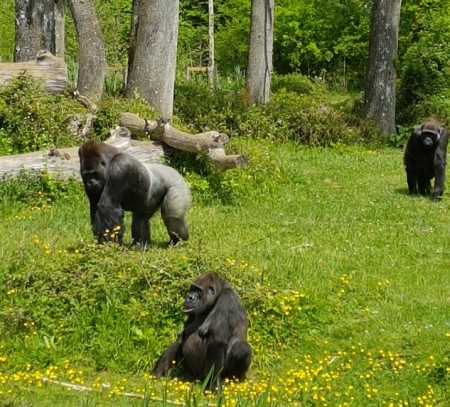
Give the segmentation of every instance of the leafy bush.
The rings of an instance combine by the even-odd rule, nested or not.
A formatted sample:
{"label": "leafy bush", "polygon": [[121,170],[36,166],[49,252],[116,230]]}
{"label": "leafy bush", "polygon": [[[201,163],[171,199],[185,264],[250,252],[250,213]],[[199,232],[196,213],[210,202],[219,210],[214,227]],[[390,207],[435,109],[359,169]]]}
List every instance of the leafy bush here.
{"label": "leafy bush", "polygon": [[154,120],[157,117],[154,110],[140,95],[136,94],[132,99],[109,97],[104,97],[100,102],[96,114],[96,118],[94,122],[94,134],[96,139],[104,140],[110,136],[109,131],[118,124],[120,113],[127,112],[131,112],[143,118]]}
{"label": "leafy bush", "polygon": [[230,79],[224,79],[220,80],[215,88],[211,89],[205,80],[201,78],[194,77],[186,81],[177,83],[175,91],[174,109],[175,113],[180,120],[198,131],[205,131],[213,129],[233,134],[237,129],[242,114],[246,108],[244,103],[243,92],[243,77],[239,75]]}
{"label": "leafy bush", "polygon": [[70,200],[75,191],[81,191],[82,187],[80,182],[73,180],[58,180],[49,173],[45,171],[41,172],[35,171],[24,171],[15,176],[9,175],[5,176],[0,179],[0,196],[3,202],[20,203],[36,206],[56,201],[58,199]]}
{"label": "leafy bush", "polygon": [[328,146],[338,143],[372,142],[380,138],[380,133],[372,131],[361,133],[358,127],[366,125],[358,121],[355,115],[341,104],[337,104],[331,101],[330,94],[312,84],[300,75],[289,75],[283,78],[279,76],[275,81],[277,91],[272,94],[269,103],[265,106],[248,106],[244,103],[243,92],[243,80],[231,82],[228,87],[220,87],[212,89],[205,82],[198,79],[189,80],[179,86],[175,98],[176,115],[196,132],[214,129],[225,132],[233,136],[244,136],[259,139],[268,139],[280,141],[292,140],[310,146]]}
{"label": "leafy bush", "polygon": [[282,89],[286,91],[293,92],[299,94],[305,94],[307,95],[313,93],[315,87],[311,80],[305,76],[300,74],[289,74],[285,75],[274,75],[272,78],[272,86],[271,88],[274,93]]}
{"label": "leafy bush", "polygon": [[10,85],[0,90],[0,155],[30,152],[48,148],[53,144],[59,146],[73,145],[73,139],[67,128],[67,118],[84,108],[64,95],[49,95],[43,91],[41,83],[25,75],[21,75],[11,80]]}
{"label": "leafy bush", "polygon": [[[417,41],[408,48],[400,64],[399,75],[401,79],[398,88],[398,119],[400,123],[405,124],[418,122],[423,118],[441,110],[442,102],[439,97],[450,88],[450,29],[448,29],[448,9],[434,11],[427,14],[428,18],[424,18],[421,22],[424,26]],[[423,101],[427,101],[425,106],[418,107]],[[424,107],[430,110],[424,114]]]}

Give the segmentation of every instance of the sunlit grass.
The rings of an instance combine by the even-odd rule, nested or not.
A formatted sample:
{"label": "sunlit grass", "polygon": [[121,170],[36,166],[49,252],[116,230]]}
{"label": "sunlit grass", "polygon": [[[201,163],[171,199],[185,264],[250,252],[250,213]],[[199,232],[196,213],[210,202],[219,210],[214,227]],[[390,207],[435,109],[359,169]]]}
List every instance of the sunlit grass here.
{"label": "sunlit grass", "polygon": [[[307,149],[292,145],[261,145],[251,141],[239,141],[236,148],[255,152],[249,170],[226,173],[226,185],[236,193],[234,204],[222,204],[207,191],[199,193],[193,180],[194,204],[188,215],[192,240],[175,248],[167,248],[167,234],[159,218],[152,222],[153,247],[146,252],[128,246],[96,245],[89,225],[88,204],[81,188],[50,203],[36,194],[36,203],[14,203],[0,198],[0,210],[4,236],[0,250],[0,399],[13,406],[187,405],[260,406],[272,405],[363,406],[444,406],[449,404],[450,290],[448,275],[450,264],[450,193],[439,203],[407,196],[400,150],[372,150],[359,148]],[[250,322],[249,339],[255,356],[246,382],[228,384],[221,395],[202,394],[201,385],[150,378],[149,372],[161,350],[174,339],[182,325],[181,300],[188,283],[202,271],[218,270],[236,287],[246,307]],[[129,222],[124,241],[130,242]]]}

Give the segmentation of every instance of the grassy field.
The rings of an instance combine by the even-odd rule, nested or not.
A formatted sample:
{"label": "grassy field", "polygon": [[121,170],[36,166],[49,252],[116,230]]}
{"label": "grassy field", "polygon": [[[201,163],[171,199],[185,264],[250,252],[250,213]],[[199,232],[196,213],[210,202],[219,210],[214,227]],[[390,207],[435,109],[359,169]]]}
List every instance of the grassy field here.
{"label": "grassy field", "polygon": [[[331,149],[309,149],[290,144],[278,145],[240,139],[234,148],[250,152],[250,168],[243,171],[230,171],[222,176],[219,191],[191,173],[186,174],[194,189],[194,203],[188,215],[192,240],[175,248],[166,248],[167,237],[159,217],[152,222],[154,246],[147,253],[128,246],[96,245],[90,231],[87,201],[80,186],[72,184],[60,194],[50,181],[42,191],[34,183],[31,197],[26,186],[18,182],[1,183],[0,209],[3,237],[0,249],[0,406],[122,406],[170,405],[311,406],[450,406],[450,192],[439,203],[407,195],[401,150],[388,149],[372,150],[356,147],[338,147]],[[250,322],[249,340],[254,350],[254,359],[246,383],[228,385],[221,396],[202,393],[201,387],[172,380],[157,381],[148,376],[151,368],[163,348],[176,336],[182,325],[181,303],[189,281],[203,271],[217,270],[236,287],[247,309]],[[82,392],[61,383],[84,386]],[[19,194],[23,201],[13,203]]]}

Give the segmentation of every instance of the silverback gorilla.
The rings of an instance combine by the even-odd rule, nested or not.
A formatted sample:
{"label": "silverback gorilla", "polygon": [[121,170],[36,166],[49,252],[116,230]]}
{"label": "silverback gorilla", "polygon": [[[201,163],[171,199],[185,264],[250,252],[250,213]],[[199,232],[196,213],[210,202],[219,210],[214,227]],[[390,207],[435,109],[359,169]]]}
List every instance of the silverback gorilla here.
{"label": "silverback gorilla", "polygon": [[188,380],[205,380],[212,370],[209,384],[220,388],[225,378],[243,380],[251,362],[252,352],[251,348],[247,341],[247,332],[248,324],[244,308],[236,291],[229,285],[227,281],[214,272],[209,272],[202,275],[192,283],[184,303],[184,312],[189,316],[184,325],[184,329],[175,342],[167,348],[160,357],[152,371],[153,375],[159,378],[167,373],[174,363],[181,362],[180,376]]}
{"label": "silverback gorilla", "polygon": [[151,245],[150,227],[149,220],[160,207],[161,215],[170,237],[170,244],[175,244],[180,240],[188,240],[189,235],[185,217],[191,201],[190,191],[182,176],[173,168],[160,164],[143,164],[132,156],[123,152],[117,148],[98,141],[88,141],[79,148],[80,170],[86,193],[90,202],[90,217],[94,233],[100,243],[110,240],[123,244],[124,226],[124,211],[132,211],[132,223],[131,228],[133,242],[144,246]]}
{"label": "silverback gorilla", "polygon": [[406,145],[404,155],[404,164],[406,169],[408,189],[410,194],[415,194],[428,195],[431,191],[431,179],[435,177],[434,188],[431,195],[433,201],[441,199],[444,191],[445,183],[445,175],[446,159],[448,139],[448,133],[446,129],[441,127],[436,119],[432,118],[426,118],[422,124],[414,129],[409,138]]}

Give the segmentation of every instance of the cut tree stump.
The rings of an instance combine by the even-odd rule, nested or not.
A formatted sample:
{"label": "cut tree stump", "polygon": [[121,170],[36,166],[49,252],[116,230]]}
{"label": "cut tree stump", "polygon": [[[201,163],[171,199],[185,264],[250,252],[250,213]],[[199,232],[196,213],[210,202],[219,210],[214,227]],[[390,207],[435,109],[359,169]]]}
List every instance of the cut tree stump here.
{"label": "cut tree stump", "polygon": [[214,165],[220,169],[224,170],[232,168],[243,168],[247,166],[248,162],[247,156],[243,155],[227,155],[225,151],[225,145],[229,142],[229,138],[226,134],[215,131],[211,131],[197,134],[189,134],[173,127],[166,120],[160,119],[156,121],[150,121],[142,118],[132,113],[127,112],[119,115],[119,125],[129,129],[132,135],[138,138],[150,136],[151,140],[156,141],[161,141],[173,148],[193,153],[204,153]]}
{"label": "cut tree stump", "polygon": [[50,52],[42,49],[38,54],[36,60],[32,61],[12,63],[0,63],[0,86],[7,86],[13,78],[22,75],[27,75],[35,79],[42,80],[45,89],[49,92],[54,94],[63,92],[68,85],[67,72],[66,64],[63,59],[55,56]]}

